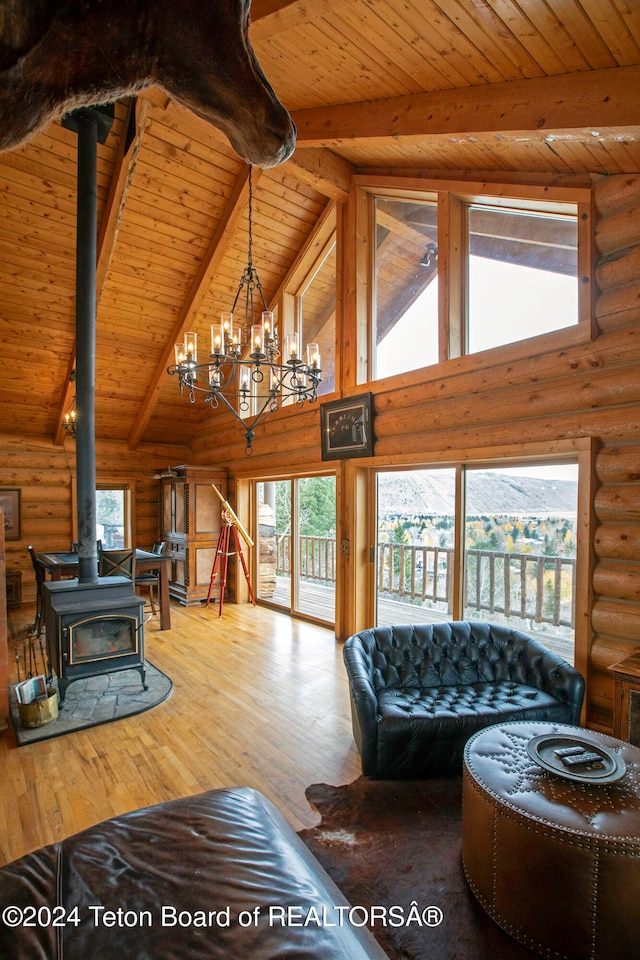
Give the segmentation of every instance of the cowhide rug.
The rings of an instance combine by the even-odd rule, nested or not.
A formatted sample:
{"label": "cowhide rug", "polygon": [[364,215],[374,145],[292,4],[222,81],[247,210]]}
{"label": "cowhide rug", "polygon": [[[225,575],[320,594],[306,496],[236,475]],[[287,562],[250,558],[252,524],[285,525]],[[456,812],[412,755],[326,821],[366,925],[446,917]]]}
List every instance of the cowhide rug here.
{"label": "cowhide rug", "polygon": [[413,901],[422,916],[432,919],[426,908],[435,906],[442,911],[442,923],[430,927],[423,920],[393,927],[376,923],[370,928],[391,960],[531,960],[535,956],[499,928],[478,905],[466,884],[461,863],[461,782],[460,778],[416,781],[377,781],[362,777],[347,786],[311,785],[305,795],[323,817],[319,826],[300,832],[300,836],[352,904],[368,908],[378,906],[403,908],[398,915],[410,919]]}

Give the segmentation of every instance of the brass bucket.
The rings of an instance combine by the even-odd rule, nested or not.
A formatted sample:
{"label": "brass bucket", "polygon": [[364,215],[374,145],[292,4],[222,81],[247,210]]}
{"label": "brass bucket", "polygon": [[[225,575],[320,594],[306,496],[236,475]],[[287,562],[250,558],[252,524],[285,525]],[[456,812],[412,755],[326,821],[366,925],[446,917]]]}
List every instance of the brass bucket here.
{"label": "brass bucket", "polygon": [[28,704],[17,703],[19,715],[21,725],[26,728],[31,728],[40,727],[58,718],[58,697],[57,690],[53,687],[47,687],[48,696],[34,701]]}

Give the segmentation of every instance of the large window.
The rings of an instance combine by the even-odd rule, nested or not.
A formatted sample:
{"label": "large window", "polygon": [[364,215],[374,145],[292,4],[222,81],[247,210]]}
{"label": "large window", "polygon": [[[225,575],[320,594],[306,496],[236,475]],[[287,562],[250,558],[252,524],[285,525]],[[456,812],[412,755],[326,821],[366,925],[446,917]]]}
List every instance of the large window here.
{"label": "large window", "polygon": [[590,331],[588,285],[581,282],[589,274],[590,242],[588,191],[484,186],[476,192],[467,194],[441,188],[417,190],[415,184],[410,190],[380,185],[362,187],[363,203],[359,203],[359,233],[368,240],[368,262],[358,260],[358,275],[368,280],[360,284],[360,318],[367,298],[368,344],[358,374],[358,383],[404,373],[452,359],[502,347],[582,324],[581,331]]}
{"label": "large window", "polygon": [[336,289],[336,242],[334,234],[329,243],[313,266],[311,273],[298,293],[297,298],[299,327],[302,337],[301,341],[303,345],[314,343],[318,344],[322,375],[322,379],[318,387],[318,394],[323,395],[333,392],[335,388]]}
{"label": "large window", "polygon": [[300,255],[295,261],[286,277],[273,308],[277,313],[277,323],[281,348],[285,360],[285,345],[294,338],[300,357],[305,361],[310,360],[308,352],[309,345],[314,345],[313,354],[320,361],[321,377],[317,393],[324,396],[336,390],[336,321],[337,289],[337,238],[336,205],[332,202],[327,207],[307,241]]}
{"label": "large window", "polygon": [[453,612],[453,584],[456,516],[455,503],[456,473],[454,468],[438,468],[430,470],[379,472],[377,485],[377,625],[390,625],[407,618],[432,619],[447,619]]}
{"label": "large window", "polygon": [[472,353],[574,325],[578,322],[577,208],[574,204],[556,205],[557,212],[541,209],[495,205],[491,203],[471,203],[466,206],[468,246],[466,352]]}
{"label": "large window", "polygon": [[393,199],[375,198],[375,298],[373,332],[373,354],[376,379],[438,362],[438,274],[437,207],[435,202],[416,202]]}
{"label": "large window", "polygon": [[526,466],[484,469],[465,468],[464,475],[464,570],[463,614],[466,619],[481,619],[509,623],[557,645],[566,657],[572,643],[575,620],[575,585],[577,530],[577,463],[558,467]]}
{"label": "large window", "polygon": [[460,466],[378,473],[377,568],[377,623],[381,625],[420,620],[426,622],[460,618],[504,623],[534,636],[570,661],[574,654],[577,524],[578,463],[549,466],[524,462],[515,466]]}

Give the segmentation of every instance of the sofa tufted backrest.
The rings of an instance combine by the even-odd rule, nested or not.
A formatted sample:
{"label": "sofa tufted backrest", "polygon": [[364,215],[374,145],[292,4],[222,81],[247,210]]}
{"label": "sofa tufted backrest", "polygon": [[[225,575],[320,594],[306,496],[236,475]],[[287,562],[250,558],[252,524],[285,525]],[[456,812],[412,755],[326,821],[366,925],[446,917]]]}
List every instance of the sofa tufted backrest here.
{"label": "sofa tufted backrest", "polygon": [[448,685],[459,685],[506,680],[546,690],[564,700],[569,691],[560,691],[566,684],[566,663],[534,639],[510,627],[479,621],[450,621],[452,622],[393,626],[372,628],[355,635],[362,647],[361,653],[376,690],[434,687]]}

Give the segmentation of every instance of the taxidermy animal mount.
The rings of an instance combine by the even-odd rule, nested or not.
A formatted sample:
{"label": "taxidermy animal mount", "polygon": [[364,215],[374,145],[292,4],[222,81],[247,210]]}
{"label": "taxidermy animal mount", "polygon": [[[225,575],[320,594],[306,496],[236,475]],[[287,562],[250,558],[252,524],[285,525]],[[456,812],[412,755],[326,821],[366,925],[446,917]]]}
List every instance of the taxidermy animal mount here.
{"label": "taxidermy animal mount", "polygon": [[76,107],[105,104],[155,85],[199,116],[222,130],[243,160],[259,166],[274,166],[290,156],[295,146],[295,126],[265,78],[248,40],[249,0],[0,0],[0,151],[20,145],[51,120]]}

